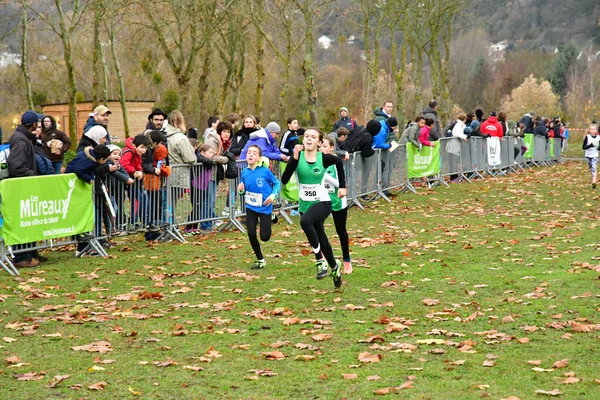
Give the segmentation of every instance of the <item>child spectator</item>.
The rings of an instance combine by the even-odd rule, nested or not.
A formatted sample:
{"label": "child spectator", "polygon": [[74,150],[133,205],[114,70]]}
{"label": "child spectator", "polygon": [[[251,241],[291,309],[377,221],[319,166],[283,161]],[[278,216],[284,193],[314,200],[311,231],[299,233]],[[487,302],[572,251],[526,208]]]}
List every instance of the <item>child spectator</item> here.
{"label": "child spectator", "polygon": [[326,136],[333,140],[334,144],[333,149],[333,153],[338,156],[344,160],[349,160],[349,154],[347,151],[340,148],[340,144],[344,142],[349,134],[349,130],[344,127],[340,127]]}
{"label": "child spectator", "polygon": [[420,151],[422,148],[422,144],[419,140],[420,135],[420,131],[425,125],[425,117],[421,116],[417,116],[415,119],[415,122],[410,122],[407,127],[402,134],[400,140],[399,144],[409,145],[407,143],[411,143]]}
{"label": "child spectator", "polygon": [[598,150],[600,142],[600,137],[598,133],[597,125],[591,124],[588,129],[586,136],[584,140],[582,148],[585,150],[585,156],[588,160],[588,164],[592,177],[592,188],[595,189],[596,187],[597,170],[598,156]]}
{"label": "child spectator", "polygon": [[121,154],[121,148],[113,144],[107,146],[110,152],[110,156],[107,160],[106,164],[111,165],[115,165],[119,168],[109,173],[107,180],[107,188],[116,213],[117,229],[114,233],[115,235],[119,235],[121,226],[127,220],[124,211],[124,207],[125,185],[132,185],[134,181],[120,164]]}
{"label": "child spectator", "polygon": [[466,114],[462,113],[460,113],[457,118],[456,122],[452,130],[452,137],[456,137],[464,141],[467,141],[468,137],[464,132],[466,127],[465,120],[466,122]]}
{"label": "child spectator", "polygon": [[271,217],[273,209],[273,202],[279,193],[280,183],[270,170],[263,165],[259,165],[262,154],[260,147],[256,145],[251,145],[247,151],[247,157],[248,167],[243,170],[241,176],[238,188],[240,195],[244,195],[247,215],[246,220],[247,231],[250,243],[257,259],[256,263],[250,269],[263,269],[266,265],[257,236],[257,224],[260,220],[260,237],[263,242],[269,241],[271,234]]}
{"label": "child spectator", "polygon": [[130,202],[130,229],[137,231],[144,231],[145,218],[141,215],[144,209],[144,195],[141,180],[143,178],[142,163],[142,157],[147,150],[150,140],[144,134],[140,134],[126,140],[126,147],[122,152],[120,163],[132,179],[139,181],[128,187],[128,195]]}
{"label": "child spectator", "polygon": [[373,148],[378,149],[388,149],[392,146],[387,141],[389,133],[395,130],[398,124],[396,117],[390,117],[389,119],[380,121],[380,131],[374,137]]}
{"label": "child spectator", "polygon": [[300,143],[299,137],[304,134],[304,129],[300,128],[297,118],[293,117],[287,118],[287,123],[288,129],[283,136],[280,143],[280,151],[285,155],[289,157],[293,154],[293,150],[296,144]]}
{"label": "child spectator", "polygon": [[430,132],[435,123],[434,119],[429,118],[425,118],[425,125],[420,129],[419,142],[424,146],[434,147],[433,146],[435,145],[428,140],[429,138]]}
{"label": "child spectator", "polygon": [[163,144],[158,144],[154,146],[153,163],[153,167],[159,171],[159,174],[146,174],[144,177],[144,186],[149,200],[147,213],[149,225],[148,226],[148,231],[155,232],[159,230],[158,226],[162,218],[163,192],[165,181],[164,179],[170,175],[171,169],[167,164],[168,150]]}

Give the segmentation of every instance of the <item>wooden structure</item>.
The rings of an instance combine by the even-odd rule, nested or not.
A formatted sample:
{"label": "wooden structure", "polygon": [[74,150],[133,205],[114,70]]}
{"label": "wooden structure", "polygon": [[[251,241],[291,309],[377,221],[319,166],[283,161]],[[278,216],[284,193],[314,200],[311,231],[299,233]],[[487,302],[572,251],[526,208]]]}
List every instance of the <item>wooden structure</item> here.
{"label": "wooden structure", "polygon": [[[154,101],[143,101],[133,100],[126,102],[129,122],[130,136],[134,136],[144,131],[148,121],[147,117],[152,111],[154,107]],[[110,99],[106,105],[111,112],[108,128],[111,137],[117,137],[119,141],[124,141],[125,137],[122,108],[119,101]],[[54,104],[43,105],[43,114],[53,116],[57,121],[63,131],[68,134],[69,118],[69,103],[60,103]],[[91,101],[77,103],[77,114],[76,129],[78,138],[81,138],[86,121],[93,112],[94,108]]]}

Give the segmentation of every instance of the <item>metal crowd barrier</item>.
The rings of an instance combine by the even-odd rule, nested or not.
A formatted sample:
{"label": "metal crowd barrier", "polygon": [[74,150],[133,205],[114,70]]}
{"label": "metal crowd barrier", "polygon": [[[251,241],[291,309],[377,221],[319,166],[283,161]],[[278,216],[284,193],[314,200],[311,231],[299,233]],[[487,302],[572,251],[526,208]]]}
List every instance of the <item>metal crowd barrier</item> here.
{"label": "metal crowd barrier", "polygon": [[[31,244],[16,245],[7,247],[0,237],[0,265],[11,274],[19,274],[10,261],[10,257],[23,252],[44,250],[60,246],[74,245],[85,240],[89,244],[86,252],[106,255],[105,247],[106,239],[142,232],[157,232],[156,240],[177,240],[184,243],[186,236],[218,230],[233,228],[246,231],[239,219],[246,215],[245,198],[236,191],[241,173],[248,163],[242,160],[237,162],[238,178],[217,180],[217,171],[224,165],[172,165],[170,177],[146,176],[130,185],[109,176],[105,182],[111,205],[101,196],[95,195],[95,228],[91,235],[76,238],[68,237]],[[523,148],[524,140],[520,137],[506,137],[501,139],[501,165],[491,167],[487,165],[487,146],[484,138],[474,137],[466,141],[455,138],[440,138],[440,171],[437,176],[428,178],[428,184],[446,184],[445,180],[456,178],[469,181],[474,178],[484,178],[484,174],[496,175],[510,173],[530,166],[549,165],[561,162],[561,139],[546,139],[540,136],[534,136],[533,157],[529,160],[524,158]],[[363,203],[378,198],[390,201],[388,195],[390,190],[416,190],[408,176],[406,145],[398,146],[394,152],[376,150],[373,156],[364,158],[360,152],[353,153],[344,164],[347,180],[348,204],[364,209]],[[280,216],[291,224],[290,212],[298,207],[297,202],[285,200],[280,192],[274,205]],[[282,173],[279,161],[271,161],[269,167],[280,180]]]}

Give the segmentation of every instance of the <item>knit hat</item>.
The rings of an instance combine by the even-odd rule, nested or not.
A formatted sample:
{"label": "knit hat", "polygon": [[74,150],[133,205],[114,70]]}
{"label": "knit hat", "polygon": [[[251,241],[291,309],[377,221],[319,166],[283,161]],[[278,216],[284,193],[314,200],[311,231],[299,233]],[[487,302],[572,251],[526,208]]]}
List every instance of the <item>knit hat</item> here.
{"label": "knit hat", "polygon": [[373,136],[377,135],[381,129],[381,125],[379,121],[373,119],[368,122],[366,128],[369,133]]}
{"label": "knit hat", "polygon": [[119,151],[121,153],[122,151],[120,147],[116,145],[112,144],[111,144],[107,146],[111,154],[114,151]]}
{"label": "knit hat", "polygon": [[154,160],[156,161],[165,159],[168,155],[168,151],[166,147],[162,144],[159,144],[159,145],[155,147],[154,154]]}
{"label": "knit hat", "polygon": [[338,114],[342,114],[341,113],[342,110],[346,111],[347,115],[348,113],[348,109],[345,107],[341,107],[338,112]]}
{"label": "knit hat", "polygon": [[273,122],[269,122],[265,128],[268,132],[273,133],[281,133],[281,127],[276,122],[272,121]]}
{"label": "knit hat", "polygon": [[99,144],[101,138],[105,137],[107,136],[107,132],[105,128],[103,126],[99,125],[95,125],[87,131],[84,135],[89,138],[93,140],[96,144]]}
{"label": "knit hat", "polygon": [[110,156],[110,152],[106,145],[96,145],[93,149],[96,160],[102,159],[106,159]]}
{"label": "knit hat", "polygon": [[387,121],[388,126],[393,128],[394,127],[398,125],[398,122],[396,117],[390,117]]}

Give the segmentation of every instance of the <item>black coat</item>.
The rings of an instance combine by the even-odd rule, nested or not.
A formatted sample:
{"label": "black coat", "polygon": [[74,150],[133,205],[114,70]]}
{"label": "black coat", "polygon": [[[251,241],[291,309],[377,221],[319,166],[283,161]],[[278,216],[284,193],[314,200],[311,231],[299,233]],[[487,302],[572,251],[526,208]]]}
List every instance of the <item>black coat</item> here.
{"label": "black coat", "polygon": [[373,143],[373,136],[362,126],[357,126],[356,128],[350,131],[345,141],[339,144],[340,149],[352,153],[360,151],[362,156],[366,158],[374,155],[374,151],[372,147]]}
{"label": "black coat", "polygon": [[533,134],[536,135],[542,136],[548,139],[549,135],[548,136],[548,131],[546,125],[543,123],[537,124],[533,131]]}
{"label": "black coat", "polygon": [[94,147],[98,145],[94,140],[84,135],[79,142],[77,149],[77,153],[83,152],[85,148],[90,146]]}
{"label": "black coat", "polygon": [[237,131],[232,139],[231,145],[229,150],[234,156],[239,157],[248,140],[251,133],[259,129],[257,128],[243,128]]}
{"label": "black coat", "polygon": [[9,141],[10,147],[10,151],[7,162],[9,173],[9,177],[24,177],[37,175],[37,167],[35,159],[35,151],[34,142],[37,138],[36,135],[31,132],[23,125],[19,125],[11,136]]}

